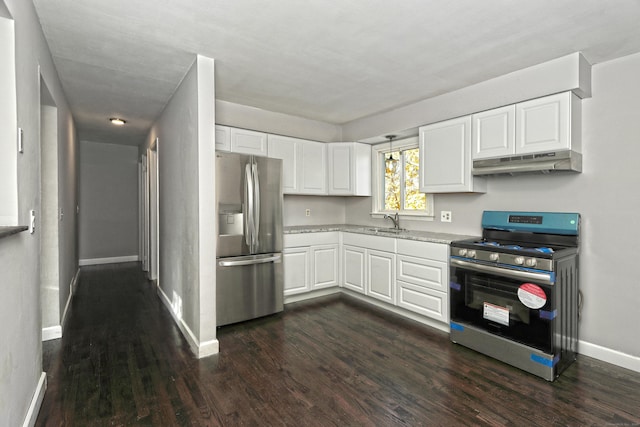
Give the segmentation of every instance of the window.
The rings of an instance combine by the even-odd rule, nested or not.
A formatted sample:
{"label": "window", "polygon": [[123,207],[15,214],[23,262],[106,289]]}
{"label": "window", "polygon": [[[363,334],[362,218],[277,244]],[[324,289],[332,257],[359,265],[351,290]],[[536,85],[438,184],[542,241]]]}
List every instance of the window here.
{"label": "window", "polygon": [[417,137],[405,139],[377,145],[373,147],[373,177],[374,181],[373,214],[382,214],[399,211],[400,215],[429,217],[433,217],[433,196],[419,192],[419,156],[418,141]]}

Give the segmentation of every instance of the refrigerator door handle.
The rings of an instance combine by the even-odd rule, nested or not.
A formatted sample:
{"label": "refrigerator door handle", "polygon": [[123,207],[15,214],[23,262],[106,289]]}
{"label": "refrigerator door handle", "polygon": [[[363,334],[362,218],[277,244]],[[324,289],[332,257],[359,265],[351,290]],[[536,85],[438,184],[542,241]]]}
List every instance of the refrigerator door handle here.
{"label": "refrigerator door handle", "polygon": [[218,266],[225,267],[246,266],[247,265],[261,264],[273,262],[281,262],[281,254],[271,254],[255,256],[242,257],[238,257],[234,259],[228,260],[221,260],[218,262]]}
{"label": "refrigerator door handle", "polygon": [[250,252],[253,252],[253,213],[254,209],[253,202],[254,191],[253,186],[251,163],[247,163],[245,167],[244,206],[246,211],[244,214],[244,223],[245,227],[244,231],[245,242],[249,248]]}
{"label": "refrigerator door handle", "polygon": [[254,224],[253,237],[254,251],[258,252],[258,247],[259,243],[258,239],[260,230],[260,209],[261,205],[260,194],[260,182],[258,174],[258,166],[254,159],[254,162],[252,166],[254,179],[253,181],[254,189]]}

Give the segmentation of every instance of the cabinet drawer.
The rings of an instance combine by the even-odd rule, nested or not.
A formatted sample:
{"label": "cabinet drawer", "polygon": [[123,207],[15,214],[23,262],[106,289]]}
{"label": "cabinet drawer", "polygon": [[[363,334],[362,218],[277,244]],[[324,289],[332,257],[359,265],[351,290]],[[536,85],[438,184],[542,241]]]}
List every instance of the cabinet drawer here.
{"label": "cabinet drawer", "polygon": [[398,239],[397,246],[397,253],[399,254],[422,258],[426,258],[439,261],[448,262],[449,252],[449,245],[441,243],[424,242],[412,240]]}
{"label": "cabinet drawer", "polygon": [[425,316],[443,322],[448,323],[448,302],[447,293],[432,290],[401,281],[397,281],[397,305],[408,310]]}
{"label": "cabinet drawer", "polygon": [[411,257],[404,255],[397,255],[397,279],[423,288],[427,288],[446,293],[448,284],[446,283],[448,265],[444,262],[430,260],[422,258]]}
{"label": "cabinet drawer", "polygon": [[345,232],[347,233],[343,233],[343,244],[362,247],[369,249],[390,252],[396,252],[396,239],[394,238],[375,236],[370,235]]}
{"label": "cabinet drawer", "polygon": [[339,244],[339,232],[324,232],[306,233],[286,234],[283,236],[284,248],[306,246],[322,245],[335,244]]}

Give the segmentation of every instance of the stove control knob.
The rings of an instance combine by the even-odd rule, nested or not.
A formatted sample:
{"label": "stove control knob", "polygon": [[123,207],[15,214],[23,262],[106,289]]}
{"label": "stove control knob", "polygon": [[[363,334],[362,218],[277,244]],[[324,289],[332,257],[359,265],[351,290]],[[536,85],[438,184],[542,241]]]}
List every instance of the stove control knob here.
{"label": "stove control knob", "polygon": [[514,263],[517,265],[522,265],[524,262],[524,258],[520,256],[519,256],[514,259]]}
{"label": "stove control knob", "polygon": [[492,261],[498,261],[499,259],[499,254],[497,253],[492,253],[489,255],[489,259]]}
{"label": "stove control knob", "polygon": [[475,258],[476,256],[476,251],[474,250],[469,250],[468,253],[468,257],[471,258]]}
{"label": "stove control knob", "polygon": [[462,248],[464,249],[459,249],[458,251],[458,255],[461,256],[466,256],[467,254],[467,249]]}
{"label": "stove control knob", "polygon": [[532,258],[529,258],[525,260],[525,266],[530,267],[535,267],[537,263],[536,259]]}

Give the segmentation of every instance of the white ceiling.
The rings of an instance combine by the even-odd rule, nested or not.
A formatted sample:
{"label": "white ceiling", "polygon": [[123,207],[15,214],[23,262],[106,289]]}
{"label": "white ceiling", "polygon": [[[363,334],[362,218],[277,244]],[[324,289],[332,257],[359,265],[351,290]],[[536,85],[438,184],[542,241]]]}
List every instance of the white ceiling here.
{"label": "white ceiling", "polygon": [[[399,0],[280,0],[274,1],[248,0],[33,0],[82,140],[138,145],[143,139],[198,53],[216,59],[216,95],[218,99],[336,124],[340,124],[425,99],[580,50],[592,65],[640,51],[640,0],[547,0],[525,1],[503,0]],[[106,119],[118,115],[129,121],[126,128],[111,128]]]}

